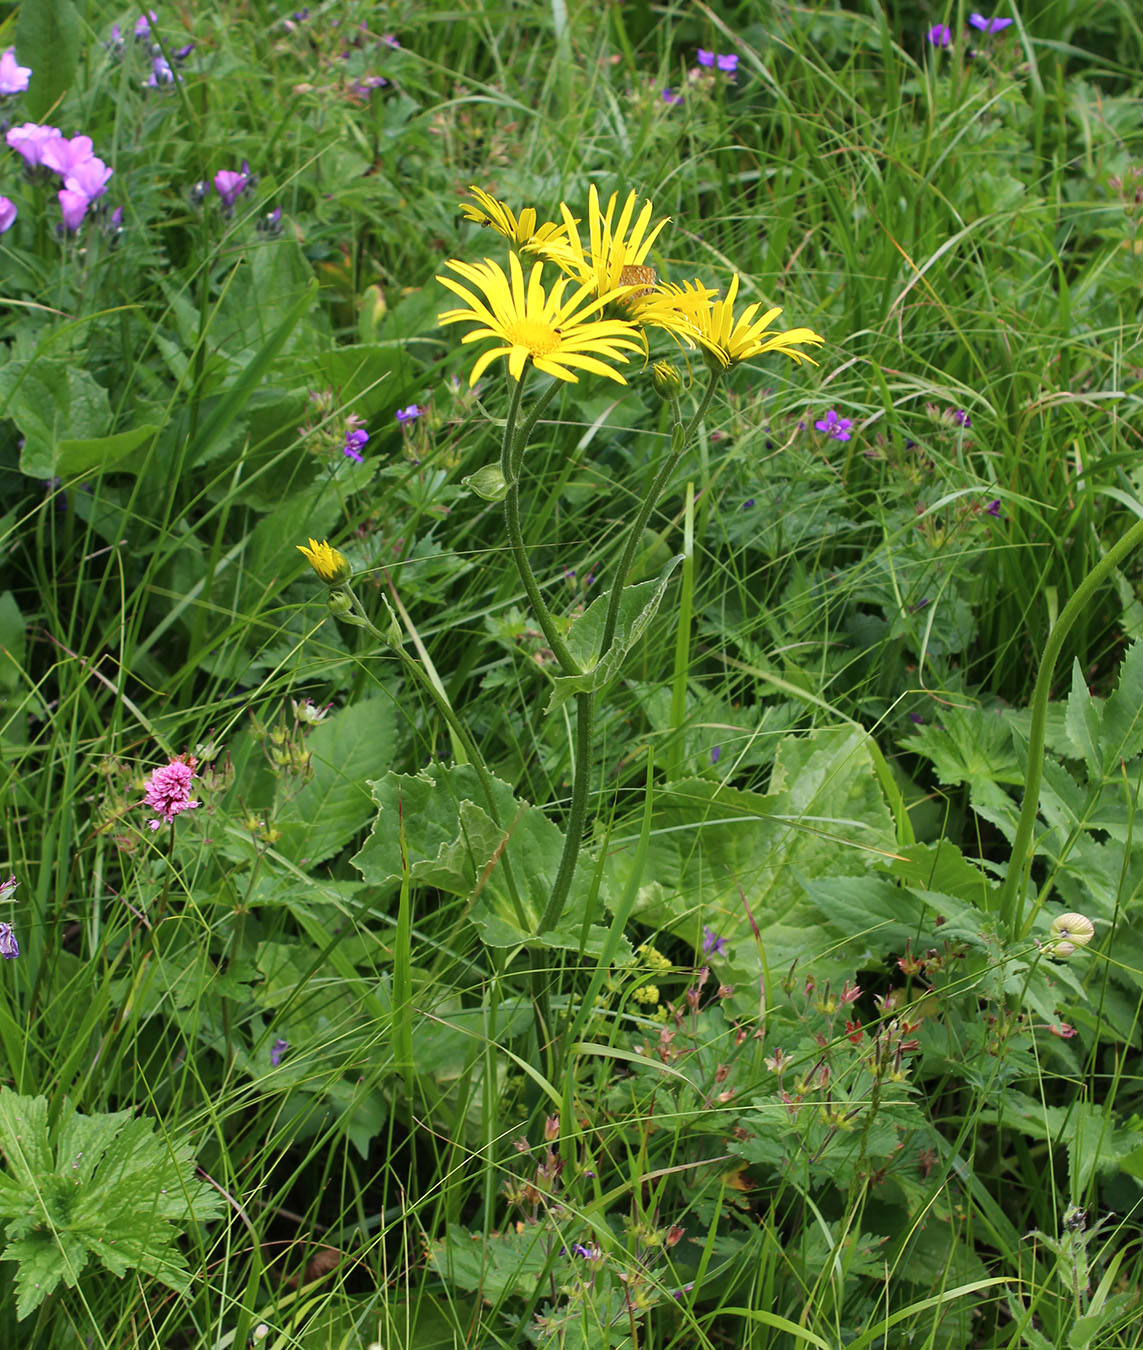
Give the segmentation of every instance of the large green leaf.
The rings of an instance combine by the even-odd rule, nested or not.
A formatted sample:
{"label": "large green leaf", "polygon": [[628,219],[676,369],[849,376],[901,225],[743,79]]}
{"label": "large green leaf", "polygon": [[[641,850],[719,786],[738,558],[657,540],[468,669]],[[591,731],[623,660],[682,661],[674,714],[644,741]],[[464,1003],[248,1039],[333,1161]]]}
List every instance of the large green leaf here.
{"label": "large green leaf", "polygon": [[311,867],[327,859],[352,840],[368,824],[375,811],[368,780],[386,772],[392,760],[396,738],[396,705],[391,697],[378,696],[350,706],[330,716],[311,733],[306,745],[312,757],[312,778],[294,794],[288,796],[275,817],[275,828],[280,832],[274,850],[293,861]]}
{"label": "large green leaf", "polygon": [[[819,876],[860,874],[897,849],[893,819],[880,790],[871,743],[862,731],[843,726],[781,741],[768,795],[739,791],[704,780],[682,781],[659,793],[655,803],[650,852],[637,907],[644,922],[672,929],[699,947],[705,925],[727,940],[728,952],[711,955],[721,977],[756,992],[763,971],[787,969],[795,960],[822,976],[842,976],[872,950],[867,939],[823,927],[819,910],[806,893],[806,883]],[[611,890],[625,881],[631,853],[615,848],[609,861]]]}
{"label": "large green leaf", "polygon": [[563,846],[563,833],[539,808],[515,798],[509,785],[492,778],[492,804],[487,800],[472,765],[432,765],[417,775],[390,774],[371,785],[379,811],[371,835],[353,861],[368,883],[390,890],[400,886],[404,867],[401,840],[402,829],[411,883],[419,887],[431,887],[471,901],[470,918],[488,945],[509,947],[532,941],[571,950],[603,951],[607,932],[587,913],[591,898],[592,863],[585,849],[558,929],[536,935],[556,875]]}
{"label": "large green leaf", "polygon": [[61,448],[67,444],[70,456],[75,457],[74,443],[103,438],[112,420],[108,394],[89,374],[68,361],[40,358],[33,361],[10,361],[0,369],[0,416],[12,418],[25,440],[20,455],[20,470],[31,477],[49,479],[60,475]]}

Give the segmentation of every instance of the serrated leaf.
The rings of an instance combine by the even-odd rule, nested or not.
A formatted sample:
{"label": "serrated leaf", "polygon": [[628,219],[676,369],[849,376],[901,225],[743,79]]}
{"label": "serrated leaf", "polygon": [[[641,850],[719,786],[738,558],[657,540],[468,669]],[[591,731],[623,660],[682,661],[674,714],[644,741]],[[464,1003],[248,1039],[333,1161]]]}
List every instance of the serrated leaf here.
{"label": "serrated leaf", "polygon": [[387,772],[392,759],[396,741],[396,707],[393,698],[375,697],[351,705],[331,715],[311,732],[305,744],[312,757],[312,778],[288,798],[275,815],[274,826],[281,833],[274,850],[293,861],[313,867],[339,851],[364,829],[376,812],[369,783]]}
{"label": "serrated leaf", "polygon": [[602,690],[617,675],[627,655],[645,633],[658,610],[672,574],[685,556],[680,554],[670,559],[656,580],[628,585],[623,593],[614,638],[608,652],[599,657],[610,596],[600,596],[572,624],[567,637],[567,645],[572,656],[583,669],[584,674],[555,677],[546,713],[552,713],[577,694]]}
{"label": "serrated leaf", "polygon": [[949,706],[942,710],[940,725],[926,725],[902,743],[909,749],[930,759],[941,781],[950,786],[965,783],[973,785],[981,779],[997,783],[1023,783],[1024,766],[1013,745],[1010,727],[999,710]]}
{"label": "serrated leaf", "polygon": [[496,1301],[511,1296],[527,1296],[535,1290],[549,1260],[550,1233],[545,1225],[535,1224],[484,1239],[457,1225],[449,1225],[446,1238],[431,1244],[428,1255],[428,1264],[441,1278],[465,1291],[479,1294],[483,1299]]}
{"label": "serrated leaf", "polygon": [[[139,1269],[178,1290],[186,1289],[186,1263],[174,1243],[187,1221],[212,1217],[222,1208],[219,1196],[194,1176],[194,1155],[188,1143],[160,1140],[149,1121],[125,1111],[86,1116],[65,1101],[56,1127],[48,1129],[46,1097],[24,1097],[0,1088],[0,1145],[17,1184],[0,1188],[9,1244],[0,1258],[17,1260],[18,1316],[24,1318],[61,1279],[72,1285],[92,1255],[116,1275]],[[18,1192],[19,1214],[12,1209]]]}
{"label": "serrated leaf", "polygon": [[[657,794],[652,822],[652,840],[637,911],[646,923],[667,927],[697,946],[706,925],[728,940],[729,954],[725,968],[727,982],[757,990],[763,959],[752,933],[747,906],[757,922],[766,963],[771,970],[787,969],[796,960],[823,978],[851,976],[861,944],[837,945],[837,932],[823,933],[820,912],[803,887],[808,880],[826,875],[855,875],[894,853],[896,840],[892,815],[882,794],[868,739],[863,731],[843,726],[781,741],[771,781],[776,790],[766,795],[722,787],[706,779],[678,782]],[[620,894],[630,863],[629,853],[617,849],[608,860],[611,893]],[[661,883],[658,899],[649,882]]]}
{"label": "serrated leaf", "polygon": [[1101,747],[1105,769],[1110,774],[1116,769],[1120,761],[1132,759],[1143,753],[1143,640],[1133,642],[1122,662],[1115,691],[1108,697],[1103,711]]}
{"label": "serrated leaf", "polygon": [[1073,665],[1071,689],[1067,703],[1065,725],[1068,736],[1077,754],[1085,760],[1091,773],[1099,773],[1103,761],[1100,749],[1102,710],[1091,697],[1078,660]]}
{"label": "serrated leaf", "polygon": [[39,358],[32,361],[10,361],[0,369],[0,415],[13,419],[24,438],[19,464],[20,470],[31,477],[46,479],[59,476],[60,442],[103,437],[111,421],[110,405],[107,392],[88,373],[72,363],[63,360]]}

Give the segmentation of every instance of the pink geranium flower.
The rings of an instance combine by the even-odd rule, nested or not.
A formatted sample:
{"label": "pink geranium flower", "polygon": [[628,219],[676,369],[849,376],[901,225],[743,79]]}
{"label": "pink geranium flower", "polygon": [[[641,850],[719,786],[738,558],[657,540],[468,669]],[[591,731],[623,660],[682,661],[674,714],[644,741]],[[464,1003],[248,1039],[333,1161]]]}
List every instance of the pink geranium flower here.
{"label": "pink geranium flower", "polygon": [[68,174],[65,180],[65,186],[68,190],[85,195],[91,201],[102,195],[113,172],[100,158],[92,156],[75,167],[74,171]]}
{"label": "pink geranium flower", "polygon": [[8,96],[27,90],[33,69],[20,66],[16,59],[14,47],[9,47],[0,54],[0,96]]}
{"label": "pink geranium flower", "polygon": [[7,145],[21,155],[30,168],[41,165],[44,148],[47,144],[60,136],[59,129],[53,126],[36,124],[31,122],[26,123],[8,130],[5,137]]}
{"label": "pink geranium flower", "polygon": [[173,821],[176,816],[187,810],[197,808],[201,803],[190,799],[191,785],[194,778],[194,760],[177,758],[153,772],[146,785],[145,804],[158,815],[147,823],[152,830],[158,830],[164,821]]}
{"label": "pink geranium flower", "polygon": [[93,157],[93,143],[91,137],[80,135],[69,138],[57,134],[55,137],[45,142],[42,149],[41,162],[48,168],[66,178]]}

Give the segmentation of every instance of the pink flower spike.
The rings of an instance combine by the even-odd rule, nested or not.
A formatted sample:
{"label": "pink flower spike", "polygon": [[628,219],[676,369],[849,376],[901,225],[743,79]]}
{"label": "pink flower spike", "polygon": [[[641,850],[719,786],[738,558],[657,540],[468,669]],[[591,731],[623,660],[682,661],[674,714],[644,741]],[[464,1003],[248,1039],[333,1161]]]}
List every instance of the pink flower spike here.
{"label": "pink flower spike", "polygon": [[64,188],[57,193],[60,204],[64,227],[70,232],[76,231],[82,222],[91,200],[85,194]]}
{"label": "pink flower spike", "polygon": [[81,193],[92,200],[102,195],[113,172],[100,158],[94,156],[81,163],[65,180],[65,187],[72,192]]}
{"label": "pink flower spike", "polygon": [[157,817],[147,823],[152,830],[157,830],[164,821],[171,822],[184,811],[197,808],[201,803],[190,800],[191,784],[194,778],[194,758],[188,761],[173,759],[166,765],[155,770],[147,782],[144,804],[157,813]]}
{"label": "pink flower spike", "polygon": [[67,138],[60,135],[46,142],[43,147],[41,161],[48,168],[66,178],[77,170],[80,166],[93,157],[93,143],[91,138],[83,135]]}

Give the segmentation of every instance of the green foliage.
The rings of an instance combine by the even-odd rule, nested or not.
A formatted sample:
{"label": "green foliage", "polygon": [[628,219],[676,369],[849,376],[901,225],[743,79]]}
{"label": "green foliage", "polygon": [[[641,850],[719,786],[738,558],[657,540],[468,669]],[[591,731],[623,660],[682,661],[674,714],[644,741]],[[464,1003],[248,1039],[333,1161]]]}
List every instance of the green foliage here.
{"label": "green foliage", "polygon": [[8,1169],[0,1178],[0,1213],[9,1242],[0,1259],[16,1261],[17,1316],[22,1320],[41,1305],[61,1281],[72,1289],[93,1257],[118,1278],[135,1269],[182,1293],[191,1285],[187,1262],[174,1243],[188,1223],[217,1217],[222,1207],[218,1193],[194,1175],[194,1151],[188,1143],[169,1143],[155,1135],[152,1123],[127,1111],[84,1116],[65,1100],[57,1119],[50,1122],[46,1097],[25,1097],[0,1087],[0,1147]]}

